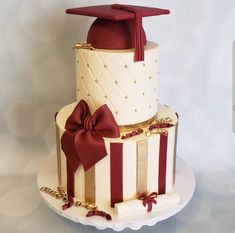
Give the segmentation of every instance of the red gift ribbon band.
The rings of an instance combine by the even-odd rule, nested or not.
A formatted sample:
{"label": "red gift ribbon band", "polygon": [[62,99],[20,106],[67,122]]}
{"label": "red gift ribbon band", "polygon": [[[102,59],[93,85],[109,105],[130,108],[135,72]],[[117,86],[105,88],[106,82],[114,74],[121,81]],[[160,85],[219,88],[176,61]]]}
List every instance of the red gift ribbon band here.
{"label": "red gift ribbon band", "polygon": [[110,170],[111,178],[110,176],[111,194],[111,207],[114,207],[114,203],[118,203],[123,201],[123,144],[121,143],[110,143]]}
{"label": "red gift ribbon band", "polygon": [[143,194],[138,197],[139,200],[142,200],[142,203],[144,207],[147,205],[147,212],[151,212],[152,210],[152,206],[153,204],[157,204],[157,203],[156,199],[158,195],[157,192],[153,192],[149,195]]}
{"label": "red gift ribbon band", "polygon": [[161,134],[160,137],[160,141],[159,156],[159,163],[158,180],[158,194],[165,194],[166,190],[166,179],[167,161],[167,151],[168,139],[168,135],[165,135]]}

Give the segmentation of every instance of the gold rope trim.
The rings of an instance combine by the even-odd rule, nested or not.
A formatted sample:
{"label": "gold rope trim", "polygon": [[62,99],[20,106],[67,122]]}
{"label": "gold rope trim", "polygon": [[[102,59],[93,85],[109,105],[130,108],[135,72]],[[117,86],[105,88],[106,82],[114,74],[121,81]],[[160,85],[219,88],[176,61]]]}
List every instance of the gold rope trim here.
{"label": "gold rope trim", "polygon": [[94,50],[94,46],[93,48],[92,44],[87,43],[83,42],[84,43],[76,43],[74,47],[74,49],[83,49]]}
{"label": "gold rope trim", "polygon": [[[57,199],[62,199],[62,200],[64,203],[69,200],[65,198],[68,198],[68,196],[62,186],[58,186],[57,189],[59,191],[56,191],[48,187],[44,186],[40,188],[41,193],[42,192],[44,192],[53,197]],[[80,200],[73,202],[73,206],[77,207],[81,207],[85,208],[89,210],[97,210],[98,206],[96,204],[87,202],[79,201]]]}

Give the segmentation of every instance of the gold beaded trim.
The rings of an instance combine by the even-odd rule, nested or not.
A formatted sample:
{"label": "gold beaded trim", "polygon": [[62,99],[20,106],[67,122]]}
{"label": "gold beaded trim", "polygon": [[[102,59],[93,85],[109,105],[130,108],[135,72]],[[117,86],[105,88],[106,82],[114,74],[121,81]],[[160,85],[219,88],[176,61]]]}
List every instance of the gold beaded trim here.
{"label": "gold beaded trim", "polygon": [[163,124],[167,123],[171,123],[174,121],[169,117],[166,117],[162,118],[156,119],[151,122],[151,124],[155,124],[162,123]]}
{"label": "gold beaded trim", "polygon": [[[169,131],[165,128],[156,128],[154,129],[145,131],[145,135],[148,137],[149,137],[153,134],[160,134],[166,136],[167,136],[168,132]],[[165,118],[154,119],[151,123],[151,125],[158,124],[162,124],[171,123],[174,121],[169,117],[163,117]]]}
{"label": "gold beaded trim", "polygon": [[[142,129],[147,127],[153,124],[163,123],[161,124],[167,123],[171,123],[174,121],[169,117],[159,118],[158,120],[157,115],[154,116],[148,120],[143,122],[131,125],[125,125],[119,126],[121,132],[129,132],[135,130],[139,128],[143,128]],[[163,130],[159,130],[160,133]]]}
{"label": "gold beaded trim", "polygon": [[168,131],[164,128],[161,128],[157,129],[149,130],[145,131],[145,135],[148,137],[149,137],[153,134],[158,134],[166,136],[168,135]]}

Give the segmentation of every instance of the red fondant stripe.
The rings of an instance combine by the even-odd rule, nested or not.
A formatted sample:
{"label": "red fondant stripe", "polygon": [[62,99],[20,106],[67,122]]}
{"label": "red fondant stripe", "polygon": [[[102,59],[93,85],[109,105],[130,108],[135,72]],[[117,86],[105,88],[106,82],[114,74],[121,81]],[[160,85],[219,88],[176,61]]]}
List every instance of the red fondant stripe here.
{"label": "red fondant stripe", "polygon": [[110,161],[111,185],[111,207],[114,207],[114,203],[118,203],[123,201],[123,144],[121,143],[110,143]]}
{"label": "red fondant stripe", "polygon": [[166,175],[167,157],[167,146],[168,136],[162,135],[160,135],[160,140],[159,157],[159,166],[158,183],[158,194],[163,194],[165,193]]}

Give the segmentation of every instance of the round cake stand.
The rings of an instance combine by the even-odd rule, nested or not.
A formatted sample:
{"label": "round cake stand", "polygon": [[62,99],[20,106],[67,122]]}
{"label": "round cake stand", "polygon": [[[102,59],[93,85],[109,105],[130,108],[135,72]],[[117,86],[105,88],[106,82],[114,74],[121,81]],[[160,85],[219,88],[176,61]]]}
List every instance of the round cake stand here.
{"label": "round cake stand", "polygon": [[[104,209],[100,208],[100,210],[104,211],[112,215],[112,220],[108,221],[104,218],[98,216],[90,217],[89,218],[84,215],[89,211],[81,207],[76,207],[74,206],[64,211],[61,209],[62,201],[56,199],[45,193],[40,191],[43,201],[53,210],[60,215],[68,219],[81,224],[94,226],[101,230],[107,228],[111,228],[116,231],[120,231],[126,228],[129,228],[133,230],[139,230],[143,225],[153,226],[158,222],[168,218],[174,215],[185,207],[190,200],[193,195],[195,187],[195,179],[194,175],[192,171],[189,167],[183,160],[184,159],[177,157],[177,164],[175,182],[171,192],[177,192],[180,196],[180,204],[169,208],[159,209],[158,211],[130,216],[123,218],[118,218],[112,208]],[[39,191],[42,186],[46,186],[52,189],[56,190],[58,185],[57,176],[56,160],[56,156],[51,157],[47,157],[44,162],[43,165],[38,174],[37,180]]]}

